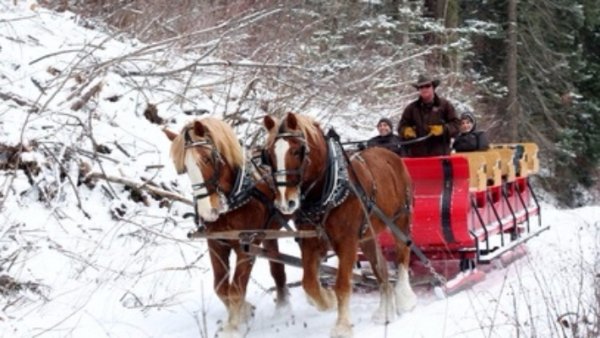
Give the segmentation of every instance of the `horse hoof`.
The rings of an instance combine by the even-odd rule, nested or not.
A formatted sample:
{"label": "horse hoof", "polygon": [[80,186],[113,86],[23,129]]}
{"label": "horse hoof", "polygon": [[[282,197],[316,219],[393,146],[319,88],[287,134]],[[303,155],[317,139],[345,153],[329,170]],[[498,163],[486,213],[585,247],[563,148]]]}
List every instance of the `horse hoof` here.
{"label": "horse hoof", "polygon": [[307,297],[309,304],[313,305],[320,311],[327,311],[335,309],[337,306],[337,299],[335,294],[333,290],[329,289],[324,289],[320,294],[320,299],[313,299],[311,296]]}
{"label": "horse hoof", "polygon": [[417,298],[415,294],[411,291],[412,292],[407,292],[401,295],[397,295],[396,301],[397,307],[397,313],[400,314],[402,313],[411,311],[412,309],[416,307],[417,302]]}
{"label": "horse hoof", "polygon": [[372,320],[375,324],[382,325],[386,325],[392,322],[396,319],[396,313],[397,312],[392,309],[379,309],[374,312],[372,316]]}
{"label": "horse hoof", "polygon": [[390,288],[389,285],[386,285],[381,288],[380,293],[380,302],[377,310],[373,313],[372,317],[372,321],[377,324],[382,325],[386,325],[392,322],[396,319],[396,315],[398,311],[396,307],[396,296],[393,289]]}
{"label": "horse hoof", "polygon": [[399,271],[399,279],[394,290],[395,299],[396,303],[396,309],[398,314],[412,310],[417,304],[417,297],[416,295],[410,286],[408,279],[407,273],[405,270],[403,273]]}
{"label": "horse hoof", "polygon": [[309,296],[307,296],[307,301],[310,305],[315,307],[318,311],[324,311],[328,310],[328,309],[324,303],[316,300]]}
{"label": "horse hoof", "polygon": [[353,337],[352,326],[347,324],[343,325],[339,324],[332,329],[330,337],[333,338],[351,338]]}
{"label": "horse hoof", "polygon": [[289,300],[290,296],[289,291],[287,288],[281,291],[277,291],[277,295],[274,300],[275,302],[276,309],[286,309],[291,307]]}
{"label": "horse hoof", "polygon": [[218,332],[215,336],[215,337],[220,338],[241,338],[244,336],[240,331],[240,330],[235,328],[235,327],[228,325],[227,326],[222,328],[222,330]]}
{"label": "horse hoof", "polygon": [[250,303],[246,302],[242,305],[240,313],[242,321],[243,322],[247,322],[254,317],[254,315],[256,307]]}
{"label": "horse hoof", "polygon": [[278,310],[283,310],[291,308],[291,305],[289,301],[285,300],[286,301],[276,301],[275,304],[275,308]]}

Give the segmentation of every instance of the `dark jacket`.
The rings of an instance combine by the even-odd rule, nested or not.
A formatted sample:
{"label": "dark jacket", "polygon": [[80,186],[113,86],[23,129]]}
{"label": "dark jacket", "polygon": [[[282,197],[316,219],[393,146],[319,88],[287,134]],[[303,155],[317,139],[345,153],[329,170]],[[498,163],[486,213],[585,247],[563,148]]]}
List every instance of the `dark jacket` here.
{"label": "dark jacket", "polygon": [[455,139],[453,145],[453,149],[459,152],[465,152],[474,151],[485,150],[489,149],[489,143],[486,136],[485,132],[481,131],[473,131],[463,134],[459,134]]}
{"label": "dark jacket", "polygon": [[470,131],[466,133],[460,133],[455,139],[452,148],[458,152],[465,152],[474,151],[485,150],[489,149],[489,144],[486,133],[483,131],[476,131],[476,122],[475,118],[472,114],[466,113],[460,118],[464,118],[466,114],[471,121],[472,121],[473,125]]}
{"label": "dark jacket", "polygon": [[398,134],[402,136],[404,127],[410,127],[415,128],[417,138],[425,136],[429,133],[429,125],[443,125],[444,131],[441,136],[432,136],[428,139],[424,141],[405,146],[407,150],[407,155],[411,157],[433,156],[446,155],[450,154],[450,139],[458,134],[460,125],[460,121],[457,116],[454,108],[451,103],[435,94],[433,103],[425,104],[420,98],[407,106],[402,115],[398,128]]}
{"label": "dark jacket", "polygon": [[401,140],[398,136],[391,133],[387,134],[383,136],[379,135],[372,138],[367,141],[367,147],[374,147],[376,146],[385,148],[390,150],[394,152],[399,155],[403,155],[403,150],[401,146]]}

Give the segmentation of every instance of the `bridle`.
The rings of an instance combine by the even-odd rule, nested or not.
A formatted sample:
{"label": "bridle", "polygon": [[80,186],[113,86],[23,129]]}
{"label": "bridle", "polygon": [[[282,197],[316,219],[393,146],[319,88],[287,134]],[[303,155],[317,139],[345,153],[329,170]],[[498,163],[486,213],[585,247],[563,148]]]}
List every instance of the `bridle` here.
{"label": "bridle", "polygon": [[[304,170],[308,163],[308,159],[309,149],[304,135],[300,132],[295,133],[291,132],[282,132],[275,137],[273,143],[274,143],[279,139],[284,139],[295,138],[299,139],[302,143],[299,154],[302,159],[302,164],[296,169],[290,170],[285,168],[277,170],[273,170],[271,173],[275,187],[297,187],[299,188],[303,181]],[[268,160],[262,160],[272,168],[274,167],[267,154],[262,156]],[[298,180],[291,181],[287,179],[289,175],[298,175]],[[276,177],[282,177],[285,179],[280,181]]]}
{"label": "bridle", "polygon": [[[310,164],[309,149],[306,139],[303,133],[299,132],[282,132],[274,137],[274,141],[281,139],[297,138],[302,144],[300,150],[299,148],[302,163],[297,169],[291,170],[280,170],[272,171],[272,180],[277,187],[292,187],[296,186],[300,194],[300,219],[309,220],[309,222],[315,224],[319,222],[323,215],[344,202],[350,192],[349,183],[348,161],[344,155],[344,151],[338,139],[337,144],[334,138],[323,135],[326,151],[326,162],[317,178],[308,182],[304,182],[305,168]],[[321,190],[317,191],[317,196],[308,197],[312,190],[318,186],[319,182],[321,183]],[[287,180],[288,175],[298,175],[299,179],[297,182]],[[276,177],[284,175],[285,180],[277,181]],[[272,163],[266,162],[272,169],[273,167]],[[306,184],[307,186],[300,187],[302,184]]]}
{"label": "bridle", "polygon": [[[189,135],[189,129],[185,131],[185,141],[184,148],[186,149],[198,147],[203,147],[209,149],[211,152],[211,158],[214,168],[213,174],[211,178],[201,183],[192,184],[193,195],[195,200],[197,200],[205,198],[216,192],[220,195],[224,195],[223,191],[220,186],[219,183],[220,174],[223,163],[221,156],[212,142],[208,139],[197,141],[193,141]],[[205,193],[200,193],[201,188],[206,188],[207,192]]]}

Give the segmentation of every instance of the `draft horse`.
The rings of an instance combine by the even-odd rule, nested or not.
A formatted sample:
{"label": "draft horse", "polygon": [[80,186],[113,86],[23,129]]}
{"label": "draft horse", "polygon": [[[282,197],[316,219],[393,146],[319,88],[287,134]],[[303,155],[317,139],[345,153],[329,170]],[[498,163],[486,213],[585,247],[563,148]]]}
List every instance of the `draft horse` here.
{"label": "draft horse", "polygon": [[[163,131],[172,142],[170,152],[176,171],[180,174],[187,173],[192,185],[194,198],[194,207],[198,221],[204,223],[206,232],[212,232],[269,229],[280,229],[280,224],[272,216],[276,210],[272,205],[273,196],[272,189],[252,171],[253,166],[245,162],[242,149],[231,127],[225,121],[209,117],[187,123],[179,134],[166,129]],[[239,335],[242,326],[252,315],[253,307],[245,299],[247,286],[255,258],[246,254],[237,240],[207,239],[214,280],[214,289],[228,310],[228,319],[223,328],[225,335]],[[288,294],[284,265],[270,261],[270,271],[276,285],[276,306],[280,308],[288,304]],[[263,244],[266,249],[278,252],[277,240],[265,240]],[[228,259],[233,251],[237,257],[232,277]]]}
{"label": "draft horse", "polygon": [[[317,232],[324,233],[321,237],[304,239],[300,242],[303,268],[302,285],[310,301],[321,311],[337,306],[337,321],[331,332],[332,337],[352,337],[352,328],[349,313],[349,299],[352,291],[351,278],[359,246],[369,261],[380,286],[381,302],[372,319],[379,323],[387,323],[403,312],[412,309],[416,303],[416,297],[409,283],[409,270],[410,250],[404,241],[396,240],[398,279],[394,287],[389,280],[387,262],[383,257],[376,238],[377,234],[386,228],[386,223],[374,213],[375,208],[382,212],[406,235],[410,235],[411,213],[411,180],[401,158],[392,152],[382,148],[370,148],[355,154],[347,161],[340,144],[325,136],[319,125],[309,117],[289,112],[281,121],[267,115],[263,121],[268,134],[262,160],[271,166],[273,179],[276,186],[275,205],[284,215],[292,215],[297,227],[303,229],[317,228]],[[323,287],[319,281],[319,262],[330,247],[339,259],[334,291]]]}

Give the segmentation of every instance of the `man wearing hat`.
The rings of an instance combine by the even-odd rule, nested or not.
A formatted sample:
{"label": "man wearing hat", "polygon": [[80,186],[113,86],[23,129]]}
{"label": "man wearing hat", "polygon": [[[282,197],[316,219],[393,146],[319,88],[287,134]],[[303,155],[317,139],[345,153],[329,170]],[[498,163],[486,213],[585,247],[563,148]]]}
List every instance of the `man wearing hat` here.
{"label": "man wearing hat", "polygon": [[420,75],[417,82],[412,85],[419,91],[419,98],[408,105],[403,112],[398,128],[398,133],[403,140],[409,140],[430,135],[427,139],[406,146],[408,156],[412,157],[435,156],[446,155],[450,154],[450,143],[452,138],[458,134],[460,126],[460,121],[457,116],[453,105],[447,100],[438,96],[435,92],[435,88],[439,85],[440,81],[424,75]]}
{"label": "man wearing hat", "polygon": [[401,141],[399,137],[393,133],[393,125],[390,119],[386,118],[381,118],[377,124],[377,128],[379,135],[372,138],[367,141],[367,147],[372,147],[376,146],[385,148],[391,150],[397,154],[402,155]]}

